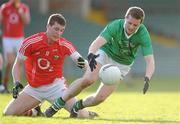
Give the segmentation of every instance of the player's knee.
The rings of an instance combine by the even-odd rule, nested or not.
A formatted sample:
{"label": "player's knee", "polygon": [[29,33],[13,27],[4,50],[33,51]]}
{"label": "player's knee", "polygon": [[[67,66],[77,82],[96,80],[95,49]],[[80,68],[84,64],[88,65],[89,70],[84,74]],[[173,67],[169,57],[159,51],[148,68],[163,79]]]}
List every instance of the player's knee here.
{"label": "player's knee", "polygon": [[4,110],[3,113],[4,116],[9,116],[18,115],[18,114],[15,110],[11,109],[8,109],[8,108]]}
{"label": "player's knee", "polygon": [[8,111],[7,109],[3,111],[3,114],[4,116],[13,115],[11,111]]}

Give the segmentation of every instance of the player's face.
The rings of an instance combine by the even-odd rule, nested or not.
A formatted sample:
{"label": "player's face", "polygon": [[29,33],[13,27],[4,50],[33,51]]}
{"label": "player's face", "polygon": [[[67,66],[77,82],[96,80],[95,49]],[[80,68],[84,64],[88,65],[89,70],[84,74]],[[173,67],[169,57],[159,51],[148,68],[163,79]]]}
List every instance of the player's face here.
{"label": "player's face", "polygon": [[62,35],[65,29],[65,26],[63,26],[59,24],[56,22],[55,21],[54,25],[50,26],[52,25],[48,25],[47,28],[47,33],[50,40],[55,41],[59,39]]}
{"label": "player's face", "polygon": [[128,35],[130,35],[134,33],[139,27],[141,23],[141,20],[140,19],[136,19],[134,18],[130,15],[126,17],[125,20],[125,30]]}

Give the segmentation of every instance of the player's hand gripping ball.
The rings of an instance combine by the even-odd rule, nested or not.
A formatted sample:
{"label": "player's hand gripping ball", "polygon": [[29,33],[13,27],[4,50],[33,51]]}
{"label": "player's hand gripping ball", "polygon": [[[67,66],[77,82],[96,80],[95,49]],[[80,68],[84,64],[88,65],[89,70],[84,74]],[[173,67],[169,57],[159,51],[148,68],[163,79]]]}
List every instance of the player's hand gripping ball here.
{"label": "player's hand gripping ball", "polygon": [[114,85],[120,82],[120,80],[124,79],[123,78],[122,74],[120,70],[116,65],[111,64],[107,64],[103,66],[102,66],[99,72],[99,77],[103,84],[104,83],[106,85]]}

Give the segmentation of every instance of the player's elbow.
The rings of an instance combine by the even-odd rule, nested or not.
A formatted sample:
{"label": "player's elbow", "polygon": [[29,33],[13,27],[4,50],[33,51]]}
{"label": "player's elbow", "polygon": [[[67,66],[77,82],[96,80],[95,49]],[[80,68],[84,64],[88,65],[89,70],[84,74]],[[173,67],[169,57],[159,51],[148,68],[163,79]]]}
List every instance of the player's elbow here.
{"label": "player's elbow", "polygon": [[31,19],[30,17],[26,17],[25,19],[24,17],[24,24],[26,24],[26,25],[30,23]]}

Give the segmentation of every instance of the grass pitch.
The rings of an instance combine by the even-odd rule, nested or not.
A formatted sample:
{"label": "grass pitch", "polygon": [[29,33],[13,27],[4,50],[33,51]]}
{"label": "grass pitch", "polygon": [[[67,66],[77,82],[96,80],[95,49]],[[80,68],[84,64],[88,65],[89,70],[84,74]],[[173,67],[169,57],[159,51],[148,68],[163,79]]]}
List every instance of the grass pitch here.
{"label": "grass pitch", "polygon": [[[114,93],[103,103],[99,105],[94,107],[88,108],[88,110],[96,111],[100,116],[94,119],[73,119],[69,118],[69,114],[64,110],[60,110],[53,118],[33,117],[11,117],[13,116],[6,117],[2,115],[3,110],[11,98],[11,94],[0,94],[0,124],[51,124],[79,124],[77,123],[84,124],[179,124],[180,122],[180,82],[179,80],[174,80],[168,79],[162,80],[158,79],[154,79],[151,83],[150,89],[145,96],[142,93],[142,80],[137,80],[133,81],[133,84],[128,84],[124,83],[120,84],[118,90]],[[95,85],[80,94],[77,98],[83,98],[91,93],[96,90],[97,85]],[[49,106],[49,103],[44,103],[42,107],[43,110]]]}

